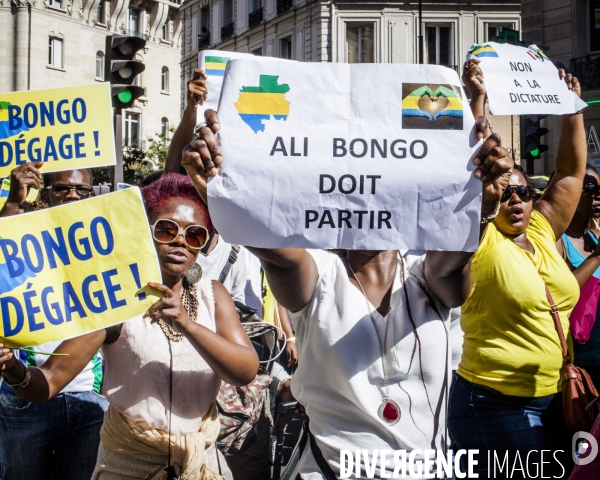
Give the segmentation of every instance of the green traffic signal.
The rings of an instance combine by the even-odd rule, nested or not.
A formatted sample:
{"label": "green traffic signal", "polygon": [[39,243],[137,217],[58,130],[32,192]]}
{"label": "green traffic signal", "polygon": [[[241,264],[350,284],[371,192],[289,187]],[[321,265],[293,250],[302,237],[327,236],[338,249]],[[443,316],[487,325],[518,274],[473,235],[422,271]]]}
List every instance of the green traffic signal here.
{"label": "green traffic signal", "polygon": [[539,148],[535,148],[528,153],[530,153],[532,157],[536,158],[540,155],[540,151]]}
{"label": "green traffic signal", "polygon": [[117,99],[118,97],[119,101],[125,104],[129,103],[132,99],[133,95],[131,91],[128,88],[117,94]]}

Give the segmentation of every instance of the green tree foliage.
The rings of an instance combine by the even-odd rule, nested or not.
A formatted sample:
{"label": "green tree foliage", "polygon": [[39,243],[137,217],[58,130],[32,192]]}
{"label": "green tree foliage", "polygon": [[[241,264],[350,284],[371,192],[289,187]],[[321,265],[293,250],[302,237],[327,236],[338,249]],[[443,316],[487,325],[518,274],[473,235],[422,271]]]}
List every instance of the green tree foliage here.
{"label": "green tree foliage", "polygon": [[[170,143],[170,139],[161,134],[157,134],[153,137],[149,138],[136,146],[123,146],[124,178],[124,182],[133,185],[140,185],[143,178],[154,171],[154,169],[146,168],[145,160],[151,161],[157,169],[164,169]],[[93,169],[94,179],[94,184],[106,182],[110,182],[111,167],[102,167]],[[170,132],[175,131],[172,128]]]}

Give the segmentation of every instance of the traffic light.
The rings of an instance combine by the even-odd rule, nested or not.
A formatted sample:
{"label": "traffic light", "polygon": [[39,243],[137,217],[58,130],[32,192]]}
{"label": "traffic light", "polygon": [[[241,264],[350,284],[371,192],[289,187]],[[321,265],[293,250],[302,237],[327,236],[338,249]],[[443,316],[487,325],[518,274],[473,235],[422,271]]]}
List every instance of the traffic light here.
{"label": "traffic light", "polygon": [[547,115],[525,115],[523,118],[524,137],[523,148],[523,153],[522,157],[527,161],[527,169],[528,173],[533,173],[534,160],[539,159],[542,153],[546,152],[549,147],[545,143],[544,145],[542,137],[548,133],[548,128],[541,128],[541,120],[547,117]]}
{"label": "traffic light", "polygon": [[112,106],[118,110],[131,107],[136,99],[144,95],[144,88],[133,85],[135,77],[145,70],[145,65],[135,60],[135,56],[138,51],[145,47],[147,41],[137,36],[111,35],[106,37],[105,80],[110,82],[111,88]]}

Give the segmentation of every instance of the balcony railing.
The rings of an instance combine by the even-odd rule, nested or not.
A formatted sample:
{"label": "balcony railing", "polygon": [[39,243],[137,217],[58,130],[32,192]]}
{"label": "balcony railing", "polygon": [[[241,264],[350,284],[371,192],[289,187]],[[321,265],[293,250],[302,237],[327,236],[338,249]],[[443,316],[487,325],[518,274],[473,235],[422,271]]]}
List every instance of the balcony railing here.
{"label": "balcony railing", "polygon": [[261,23],[263,19],[263,9],[262,7],[254,11],[249,14],[249,27],[251,28]]}
{"label": "balcony railing", "polygon": [[207,36],[199,36],[198,39],[198,50],[201,50],[209,46],[210,44],[210,39],[209,35],[205,35]]}
{"label": "balcony railing", "polygon": [[277,13],[280,14],[285,12],[291,8],[293,3],[293,0],[277,0]]}
{"label": "balcony railing", "polygon": [[596,89],[600,88],[600,55],[587,55],[589,56],[574,58],[570,60],[570,73],[578,78],[581,85],[582,90]]}
{"label": "balcony railing", "polygon": [[221,39],[225,39],[231,36],[232,36],[234,29],[234,22],[231,22],[221,28]]}
{"label": "balcony railing", "polygon": [[129,36],[133,36],[141,38],[145,40],[146,40],[148,39],[148,35],[141,32],[137,30],[126,30],[124,34],[124,35]]}

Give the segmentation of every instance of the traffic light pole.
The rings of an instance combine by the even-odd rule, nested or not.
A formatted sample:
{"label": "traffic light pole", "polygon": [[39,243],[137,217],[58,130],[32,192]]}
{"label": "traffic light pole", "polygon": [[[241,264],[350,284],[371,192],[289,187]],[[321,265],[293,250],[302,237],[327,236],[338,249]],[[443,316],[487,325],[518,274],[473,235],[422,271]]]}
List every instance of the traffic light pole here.
{"label": "traffic light pole", "polygon": [[122,128],[122,111],[119,109],[115,109],[114,123],[115,133],[116,166],[114,167],[113,184],[113,191],[117,191],[117,183],[124,183],[123,149]]}

